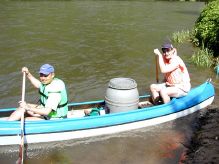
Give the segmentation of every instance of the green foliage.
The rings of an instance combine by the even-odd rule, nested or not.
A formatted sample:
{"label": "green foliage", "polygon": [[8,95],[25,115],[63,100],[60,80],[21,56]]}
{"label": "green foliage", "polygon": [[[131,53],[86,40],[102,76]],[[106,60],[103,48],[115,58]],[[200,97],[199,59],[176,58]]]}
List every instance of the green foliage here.
{"label": "green foliage", "polygon": [[180,32],[174,32],[172,36],[172,40],[177,43],[182,43],[186,41],[190,41],[191,40],[190,37],[190,31],[189,30],[185,31],[183,30]]}
{"label": "green foliage", "polygon": [[194,53],[191,59],[193,62],[194,63],[199,66],[204,67],[212,67],[214,64],[214,59],[212,51],[208,50],[210,49],[204,48],[203,49],[199,49],[195,54]]}
{"label": "green foliage", "polygon": [[194,29],[194,36],[193,43],[194,43],[198,46],[207,48],[213,51],[214,55],[215,56],[219,56],[219,0],[215,0],[217,1],[210,2],[204,9],[201,13],[199,17],[196,22]]}

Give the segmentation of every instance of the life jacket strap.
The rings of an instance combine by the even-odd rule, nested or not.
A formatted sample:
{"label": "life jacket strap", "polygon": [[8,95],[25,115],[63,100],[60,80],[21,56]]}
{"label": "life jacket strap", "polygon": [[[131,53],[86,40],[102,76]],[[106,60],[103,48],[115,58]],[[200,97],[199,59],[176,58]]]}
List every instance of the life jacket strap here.
{"label": "life jacket strap", "polygon": [[41,95],[47,99],[48,99],[48,96],[47,96],[42,92],[39,90],[39,94]]}
{"label": "life jacket strap", "polygon": [[68,100],[66,103],[58,105],[57,108],[61,108],[66,106],[68,104]]}

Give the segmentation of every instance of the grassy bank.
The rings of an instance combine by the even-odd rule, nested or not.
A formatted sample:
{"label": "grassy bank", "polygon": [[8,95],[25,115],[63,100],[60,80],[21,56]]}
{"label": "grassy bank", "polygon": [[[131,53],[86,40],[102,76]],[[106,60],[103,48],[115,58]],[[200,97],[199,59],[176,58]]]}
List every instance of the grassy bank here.
{"label": "grassy bank", "polygon": [[199,48],[192,56],[191,61],[192,59],[192,62],[199,66],[204,67],[211,67],[216,68],[219,64],[219,0],[213,0],[206,5],[200,14],[200,15],[196,21],[194,26],[193,29],[184,31],[178,32],[173,33],[172,37],[172,41],[178,43],[190,42],[195,46]]}

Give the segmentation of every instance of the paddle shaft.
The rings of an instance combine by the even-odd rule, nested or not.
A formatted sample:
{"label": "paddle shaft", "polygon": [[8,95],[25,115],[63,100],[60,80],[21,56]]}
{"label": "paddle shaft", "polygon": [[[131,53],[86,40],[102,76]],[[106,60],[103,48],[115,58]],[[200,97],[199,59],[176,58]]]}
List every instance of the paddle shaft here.
{"label": "paddle shaft", "polygon": [[[21,116],[21,142],[19,152],[19,158],[21,159],[20,162],[22,164],[23,164],[24,154],[24,111]],[[27,73],[23,72],[23,76],[22,89],[22,97],[21,101],[24,102],[25,100],[25,88],[26,74]]]}
{"label": "paddle shaft", "polygon": [[158,55],[155,55],[155,59],[156,67],[156,81],[158,84],[159,80],[159,74],[158,76],[159,70],[159,65],[158,61],[159,63],[158,59]]}
{"label": "paddle shaft", "polygon": [[22,97],[21,101],[24,102],[25,100],[25,87],[26,77],[26,73],[24,71],[23,75],[22,88]]}

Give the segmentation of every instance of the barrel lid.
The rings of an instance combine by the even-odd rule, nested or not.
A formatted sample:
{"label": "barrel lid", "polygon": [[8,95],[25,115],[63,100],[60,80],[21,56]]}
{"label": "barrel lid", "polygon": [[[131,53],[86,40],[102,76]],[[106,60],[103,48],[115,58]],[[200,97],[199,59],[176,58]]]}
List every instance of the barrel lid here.
{"label": "barrel lid", "polygon": [[128,89],[133,89],[137,87],[137,85],[136,81],[130,78],[114,78],[112,79],[111,79],[108,85],[110,88],[119,89],[125,89],[123,90]]}

